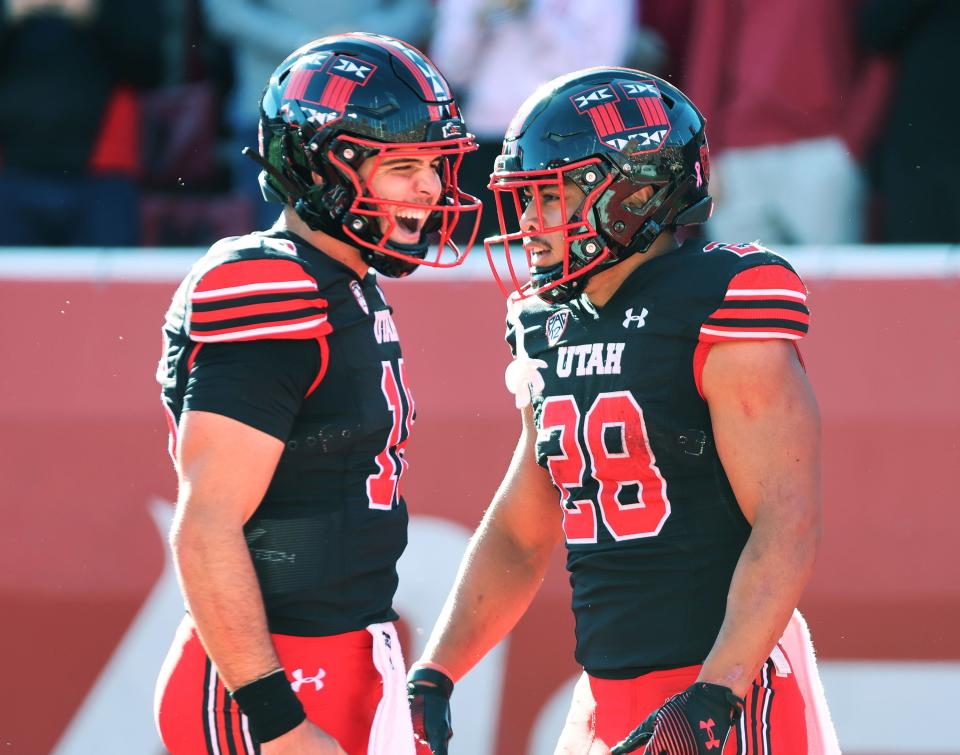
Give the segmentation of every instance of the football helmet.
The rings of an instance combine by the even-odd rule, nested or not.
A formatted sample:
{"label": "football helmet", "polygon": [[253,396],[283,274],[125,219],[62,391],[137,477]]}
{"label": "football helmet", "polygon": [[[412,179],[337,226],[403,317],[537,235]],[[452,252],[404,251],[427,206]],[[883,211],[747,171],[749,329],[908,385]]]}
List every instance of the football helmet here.
{"label": "football helmet", "polygon": [[[502,234],[485,239],[486,252],[495,277],[505,294],[536,295],[549,302],[567,301],[581,293],[589,277],[635,254],[645,252],[663,230],[707,222],[713,209],[708,191],[709,157],[703,117],[690,100],[673,85],[651,74],[627,68],[601,67],[574,72],[545,83],[525,101],[509,126],[489,184],[495,199]],[[511,242],[523,244],[523,239],[562,231],[564,250],[562,261],[541,269],[532,265],[530,253],[526,255],[526,270],[519,271],[513,261]],[[560,197],[560,213],[567,223],[544,227],[541,194],[548,190]],[[565,207],[564,182],[572,181],[586,197],[578,208]],[[537,228],[508,229],[508,223],[517,224],[530,202],[535,202]],[[656,190],[642,205],[627,199],[647,185]]]}
{"label": "football helmet", "polygon": [[[260,102],[259,156],[248,149],[244,151],[261,165],[260,185],[265,199],[290,204],[311,229],[322,231],[359,249],[364,262],[389,277],[403,277],[421,265],[449,268],[462,262],[472,244],[480,218],[480,201],[458,189],[457,175],[464,154],[477,148],[474,137],[468,133],[448,84],[433,63],[416,48],[389,36],[361,33],[351,33],[320,38],[293,52],[272,74]],[[437,168],[443,189],[435,205],[398,201],[376,196],[368,187],[384,159],[440,157]],[[412,211],[400,214],[423,219],[418,243],[403,244],[388,240],[397,226],[397,212],[406,209]],[[473,220],[473,229],[462,252],[450,237],[464,216]],[[375,161],[364,182],[358,172],[365,160]],[[430,236],[438,233],[436,252],[428,255]]]}

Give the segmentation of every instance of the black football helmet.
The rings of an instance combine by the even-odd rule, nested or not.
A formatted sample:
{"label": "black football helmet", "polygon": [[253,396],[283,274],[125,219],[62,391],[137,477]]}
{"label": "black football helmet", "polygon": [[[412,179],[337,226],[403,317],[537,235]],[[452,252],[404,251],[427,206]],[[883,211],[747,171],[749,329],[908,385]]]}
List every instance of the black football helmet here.
{"label": "black football helmet", "polygon": [[[451,90],[437,68],[423,53],[402,41],[382,35],[351,33],[320,38],[293,52],[272,74],[260,103],[259,154],[244,150],[264,168],[259,179],[265,200],[290,204],[311,229],[319,230],[359,248],[363,261],[389,277],[403,277],[421,265],[449,268],[462,262],[474,240],[480,217],[480,201],[460,191],[456,177],[464,154],[477,148],[474,137],[467,132]],[[367,186],[383,160],[394,158],[441,157],[438,169],[443,188],[437,203],[429,205],[385,199],[374,195]],[[397,224],[396,212],[404,207],[427,215],[417,244],[400,244],[389,240]],[[463,214],[475,223],[463,252],[450,239]],[[365,182],[359,177],[359,167],[368,159],[376,161]],[[427,258],[431,234],[438,234],[436,253]],[[381,227],[380,219],[387,219],[386,230]]]}
{"label": "black football helmet", "polygon": [[[707,222],[713,209],[708,192],[709,156],[702,115],[688,98],[673,85],[651,74],[627,68],[588,68],[555,79],[541,86],[521,107],[509,127],[489,185],[494,194],[502,234],[484,240],[493,273],[505,294],[537,295],[549,302],[563,302],[579,295],[590,276],[648,248],[663,230]],[[533,267],[527,253],[528,282],[518,275],[512,260],[511,242],[562,230],[565,248],[563,261],[543,269]],[[570,220],[560,226],[544,227],[540,193],[548,189],[561,195],[561,214]],[[508,209],[519,219],[530,202],[536,202],[538,228],[508,231]],[[564,181],[573,181],[586,196],[580,208],[565,208],[563,200]],[[648,184],[656,189],[648,201],[640,205],[623,201]],[[506,267],[496,261],[502,254],[506,256]]]}

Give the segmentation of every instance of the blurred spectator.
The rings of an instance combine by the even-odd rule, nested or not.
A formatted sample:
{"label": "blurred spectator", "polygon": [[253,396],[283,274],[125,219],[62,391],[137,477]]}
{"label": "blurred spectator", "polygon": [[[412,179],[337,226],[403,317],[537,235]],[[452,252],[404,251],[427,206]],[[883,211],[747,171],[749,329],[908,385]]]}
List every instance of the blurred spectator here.
{"label": "blurred spectator", "polygon": [[260,168],[255,162],[241,155],[242,147],[257,147],[258,105],[264,86],[270,75],[293,49],[322,36],[352,31],[375,32],[397,37],[416,46],[422,46],[427,40],[433,12],[431,0],[341,0],[321,2],[314,0],[204,0],[207,21],[212,32],[232,47],[236,69],[234,90],[227,108],[232,135],[229,148],[234,190],[250,198],[255,208],[254,228],[269,228],[277,217],[275,206],[264,202],[259,192],[258,179]]}
{"label": "blurred spectator", "polygon": [[634,40],[634,0],[596,0],[588,3],[571,0],[437,0],[437,22],[430,50],[431,58],[446,75],[461,102],[468,129],[478,137],[479,151],[465,158],[460,175],[462,188],[483,200],[485,206],[479,237],[500,233],[492,197],[486,187],[507,126],[523,101],[542,83],[564,73],[590,66],[623,66]]}
{"label": "blurred spectator", "polygon": [[642,38],[650,34],[659,40],[660,59],[653,64],[645,62],[641,59],[628,58],[628,65],[659,75],[680,88],[685,89],[683,78],[686,52],[689,46],[692,6],[695,0],[671,0],[667,2],[658,2],[650,0],[635,0],[638,31]]}
{"label": "blurred spectator", "polygon": [[135,88],[152,86],[163,78],[163,60],[160,41],[164,24],[157,3],[119,0],[0,0],[0,206],[0,245],[134,245],[139,240],[138,182],[140,120]]}
{"label": "blurred spectator", "polygon": [[879,67],[865,64],[855,42],[854,13],[859,0],[697,0],[694,6],[694,29],[688,53],[687,92],[706,115],[715,170],[710,186],[717,201],[716,212],[706,232],[715,239],[757,239],[769,244],[856,243],[863,239],[865,194],[865,181],[857,160],[863,153],[884,99],[883,77]]}
{"label": "blurred spectator", "polygon": [[875,163],[879,196],[878,240],[890,243],[960,243],[960,192],[956,178],[960,170],[960,158],[953,129],[960,118],[960,101],[955,90],[960,72],[955,49],[960,37],[960,4],[954,0],[867,0],[860,12],[860,39],[868,50],[892,56],[898,64],[890,112],[878,144]]}

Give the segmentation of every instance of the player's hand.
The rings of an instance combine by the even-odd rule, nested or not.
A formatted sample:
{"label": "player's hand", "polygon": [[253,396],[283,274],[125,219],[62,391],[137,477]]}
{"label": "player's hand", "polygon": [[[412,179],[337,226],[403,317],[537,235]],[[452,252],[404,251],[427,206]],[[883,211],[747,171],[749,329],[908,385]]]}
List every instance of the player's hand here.
{"label": "player's hand", "polygon": [[658,709],[649,715],[645,721],[611,750],[612,755],[621,755],[632,752],[646,744],[645,755],[679,755],[683,754],[714,755],[721,752],[732,724],[742,709],[743,700],[735,696],[727,687],[701,682],[697,682],[683,692],[670,698]]}
{"label": "player's hand", "polygon": [[337,741],[308,720],[305,720],[299,725],[277,738],[260,745],[261,755],[347,755]]}
{"label": "player's hand", "polygon": [[427,745],[432,755],[448,755],[448,741],[453,736],[449,698],[453,689],[453,681],[440,671],[428,668],[417,668],[410,673],[407,687],[415,738],[418,744]]}

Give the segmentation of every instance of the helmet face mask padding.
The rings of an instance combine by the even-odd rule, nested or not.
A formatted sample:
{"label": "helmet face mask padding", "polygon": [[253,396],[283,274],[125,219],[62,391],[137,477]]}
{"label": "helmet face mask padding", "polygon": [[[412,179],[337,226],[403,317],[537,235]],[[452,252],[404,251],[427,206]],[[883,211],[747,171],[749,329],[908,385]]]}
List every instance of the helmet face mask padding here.
{"label": "helmet face mask padding", "polygon": [[[379,35],[355,33],[321,38],[292,53],[274,72],[261,100],[260,162],[269,164],[259,178],[265,199],[289,204],[308,226],[359,248],[363,261],[389,277],[403,277],[422,265],[445,268],[460,264],[468,252],[479,226],[480,201],[460,190],[457,178],[463,155],[476,149],[475,137],[467,133],[449,86],[427,57],[402,41]],[[430,205],[375,196],[367,189],[384,159],[398,156],[439,158],[440,196]],[[428,214],[415,244],[389,240],[398,226],[394,213],[401,208]],[[463,220],[474,223],[462,252],[452,240],[453,232]],[[360,179],[360,169],[366,160],[376,161],[365,180]],[[435,234],[436,252],[428,244]]]}
{"label": "helmet face mask padding", "polygon": [[[662,231],[707,221],[713,205],[708,193],[709,161],[703,118],[692,103],[671,84],[647,73],[623,68],[593,68],[562,76],[542,86],[521,107],[508,130],[489,185],[497,201],[502,234],[484,241],[495,277],[505,294],[535,295],[552,302],[566,301],[581,293],[589,277],[635,254],[646,252]],[[530,270],[527,282],[516,274],[509,242],[546,232],[542,230],[519,235],[508,231],[501,194],[512,191],[526,179],[543,178],[548,172],[557,186],[562,187],[564,179],[572,181],[587,195],[579,215],[564,226],[564,263],[549,271]],[[642,204],[631,197],[648,185],[654,191]],[[498,268],[498,259],[507,258],[506,273]],[[573,231],[574,220],[590,233]]]}

